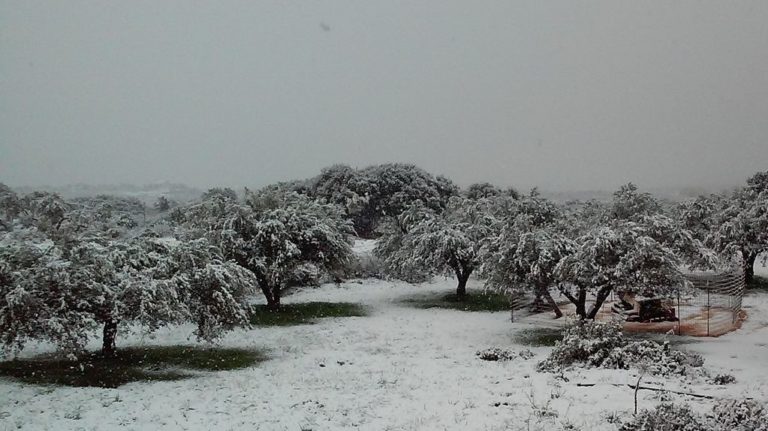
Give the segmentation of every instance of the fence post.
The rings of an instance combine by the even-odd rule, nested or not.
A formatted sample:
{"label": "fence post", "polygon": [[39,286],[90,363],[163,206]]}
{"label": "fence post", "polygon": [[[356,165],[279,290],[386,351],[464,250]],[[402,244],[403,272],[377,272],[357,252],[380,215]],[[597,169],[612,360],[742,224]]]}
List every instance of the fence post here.
{"label": "fence post", "polygon": [[678,335],[683,335],[682,332],[682,319],[680,301],[680,288],[678,288],[677,293],[677,306],[678,312],[677,310],[678,324]]}
{"label": "fence post", "polygon": [[709,338],[710,334],[710,324],[711,314],[710,293],[710,282],[708,279],[706,284],[707,296],[707,335]]}

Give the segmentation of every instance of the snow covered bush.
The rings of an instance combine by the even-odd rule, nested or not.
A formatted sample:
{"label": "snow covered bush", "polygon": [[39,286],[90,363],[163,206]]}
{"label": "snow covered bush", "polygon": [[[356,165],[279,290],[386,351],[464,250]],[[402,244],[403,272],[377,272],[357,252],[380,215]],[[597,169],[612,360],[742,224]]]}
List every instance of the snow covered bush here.
{"label": "snow covered bush", "polygon": [[652,374],[663,375],[689,375],[692,369],[699,369],[703,364],[703,359],[699,355],[673,350],[668,343],[659,343],[648,340],[635,341],[628,339],[623,335],[620,322],[603,322],[578,320],[570,323],[564,332],[563,339],[557,343],[548,357],[536,366],[541,371],[558,371],[573,366],[580,366],[616,369],[627,369],[635,367],[646,367]]}
{"label": "snow covered bush", "polygon": [[768,408],[753,400],[718,400],[710,414],[700,414],[691,410],[689,406],[664,403],[651,410],[643,410],[621,426],[619,431],[768,431]]}
{"label": "snow covered bush", "polygon": [[768,407],[753,400],[725,400],[717,403],[714,407],[711,417],[715,423],[714,429],[720,430],[741,431],[768,431]]}
{"label": "snow covered bush", "polygon": [[678,405],[667,403],[658,405],[654,410],[644,410],[636,415],[630,420],[626,422],[620,427],[620,431],[714,431],[701,416],[694,412],[686,405]]}
{"label": "snow covered bush", "polygon": [[736,382],[736,380],[734,376],[729,374],[716,374],[711,380],[712,383],[718,385],[724,385],[731,384]]}
{"label": "snow covered bush", "polygon": [[505,361],[514,359],[516,355],[514,351],[498,348],[489,348],[476,352],[476,355],[479,359],[487,361]]}
{"label": "snow covered bush", "polygon": [[510,350],[495,347],[482,350],[476,352],[476,355],[479,359],[487,361],[503,361],[512,360],[516,358],[520,358],[525,360],[530,359],[535,355],[530,350],[526,349],[517,352]]}
{"label": "snow covered bush", "polygon": [[620,348],[626,345],[621,329],[620,323],[616,322],[609,323],[585,321],[572,321],[565,329],[562,340],[557,342],[547,359],[538,364],[537,368],[542,371],[553,371],[574,365],[600,366],[609,353],[615,349]]}

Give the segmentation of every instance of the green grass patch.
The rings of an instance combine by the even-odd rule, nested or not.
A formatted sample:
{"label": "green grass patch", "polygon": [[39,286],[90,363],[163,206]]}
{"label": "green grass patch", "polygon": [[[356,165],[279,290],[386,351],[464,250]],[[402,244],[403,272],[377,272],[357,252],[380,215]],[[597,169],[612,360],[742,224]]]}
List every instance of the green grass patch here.
{"label": "green grass patch", "polygon": [[314,323],[317,319],[333,317],[361,317],[367,315],[367,309],[363,306],[356,303],[338,302],[306,302],[308,303],[285,304],[281,305],[279,310],[269,310],[266,305],[259,305],[253,307],[250,323],[257,326],[282,326],[308,324]]}
{"label": "green grass patch", "polygon": [[760,276],[753,276],[752,281],[746,284],[746,289],[751,290],[757,290],[768,291],[768,279]]}
{"label": "green grass patch", "polygon": [[524,329],[514,334],[514,342],[521,344],[536,347],[553,346],[563,338],[563,329],[559,328],[543,328]]}
{"label": "green grass patch", "polygon": [[115,388],[127,383],[142,381],[166,381],[183,379],[195,376],[191,371],[215,371],[245,368],[267,359],[263,352],[233,348],[206,348],[191,346],[148,346],[119,349],[115,357],[105,357],[99,353],[92,353],[78,360],[65,359],[54,355],[45,355],[32,358],[0,362],[0,376],[12,378],[26,383],[62,385],[66,386]]}
{"label": "green grass patch", "polygon": [[435,308],[449,309],[465,311],[486,311],[490,312],[509,311],[511,307],[509,297],[503,294],[494,292],[488,292],[477,291],[473,292],[469,292],[464,297],[460,298],[455,293],[447,294],[442,293],[438,294],[414,296],[402,300],[401,302],[414,307],[426,309]]}

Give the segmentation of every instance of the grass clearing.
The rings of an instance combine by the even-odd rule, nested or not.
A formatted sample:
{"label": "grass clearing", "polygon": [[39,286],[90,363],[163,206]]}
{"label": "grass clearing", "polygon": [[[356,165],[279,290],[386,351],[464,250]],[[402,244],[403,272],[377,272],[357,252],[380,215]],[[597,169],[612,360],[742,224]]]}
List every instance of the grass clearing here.
{"label": "grass clearing", "polygon": [[563,328],[548,328],[542,327],[522,330],[514,334],[514,339],[515,343],[521,344],[534,347],[550,347],[554,345],[563,338]]}
{"label": "grass clearing", "polygon": [[147,346],[119,349],[115,357],[105,357],[99,353],[92,353],[79,360],[73,360],[54,355],[45,355],[32,358],[0,362],[0,376],[12,378],[26,383],[83,387],[92,387],[115,388],[128,383],[142,381],[168,381],[193,377],[196,372],[228,370],[245,368],[266,360],[266,355],[259,351],[231,348],[209,348],[190,346]]}
{"label": "grass clearing", "polygon": [[746,290],[755,290],[768,291],[768,278],[763,277],[755,275],[752,280],[752,281],[746,284]]}
{"label": "grass clearing", "polygon": [[458,298],[456,293],[447,294],[441,293],[437,294],[413,296],[403,299],[401,303],[418,308],[428,309],[433,308],[451,309],[465,311],[486,311],[490,312],[509,311],[511,307],[509,297],[503,294],[494,292],[472,291],[462,298]]}
{"label": "grass clearing", "polygon": [[251,318],[251,324],[258,326],[283,326],[309,324],[314,323],[316,319],[335,317],[362,317],[368,314],[367,309],[360,304],[345,302],[309,302],[305,303],[282,304],[277,311],[268,309],[266,305],[259,305],[253,307]]}

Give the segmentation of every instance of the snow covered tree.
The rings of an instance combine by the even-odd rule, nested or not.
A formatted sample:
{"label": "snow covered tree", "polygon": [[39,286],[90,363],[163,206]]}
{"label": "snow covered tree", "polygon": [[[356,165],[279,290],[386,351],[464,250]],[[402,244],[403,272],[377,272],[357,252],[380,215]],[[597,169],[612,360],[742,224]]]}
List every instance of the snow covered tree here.
{"label": "snow covered tree", "polygon": [[172,203],[171,202],[167,197],[163,196],[159,196],[155,202],[154,205],[155,210],[159,211],[160,212],[165,212],[169,211],[172,207]]}
{"label": "snow covered tree", "polygon": [[70,203],[51,193],[34,192],[20,198],[13,222],[0,238],[0,338],[5,347],[19,348],[29,339],[47,340],[67,351],[76,352],[82,350],[94,330],[102,326],[103,354],[113,356],[118,325],[136,325],[153,330],[162,325],[192,321],[198,323],[198,337],[210,340],[219,328],[230,326],[235,322],[247,323],[248,305],[245,294],[255,283],[254,276],[234,263],[224,260],[219,250],[204,241],[177,242],[138,234],[133,216],[144,208],[137,200],[108,196],[76,199]]}
{"label": "snow covered tree", "polygon": [[15,219],[21,212],[22,210],[20,197],[9,187],[2,183],[0,183],[0,229],[9,230]]}
{"label": "snow covered tree", "polygon": [[[682,222],[663,215],[661,206],[650,194],[638,192],[636,187],[630,183],[620,188],[614,195],[613,201],[605,207],[603,215],[599,216],[601,205],[591,209],[587,208],[589,222],[580,224],[567,230],[573,242],[572,247],[573,252],[564,257],[554,269],[560,291],[576,306],[578,315],[583,318],[594,318],[601,305],[612,291],[619,290],[627,292],[641,291],[656,295],[670,294],[677,291],[683,282],[681,268],[685,266],[695,268],[713,268],[721,263],[713,251],[709,249],[688,230],[683,227]],[[587,295],[594,295],[595,301],[592,309],[586,310]]]}
{"label": "snow covered tree", "polygon": [[512,211],[511,216],[517,223],[521,223],[533,227],[538,227],[550,225],[559,221],[563,217],[562,209],[557,205],[551,201],[541,196],[537,189],[533,188],[528,195],[521,198],[515,202]]}
{"label": "snow covered tree", "polygon": [[[594,319],[603,303],[610,293],[615,290],[650,293],[656,295],[674,294],[684,281],[679,268],[682,261],[672,248],[666,246],[653,238],[647,227],[633,222],[622,221],[609,225],[596,227],[579,237],[569,246],[573,251],[562,258],[555,268],[555,275],[558,281],[558,288],[576,307],[577,315],[582,318]],[[587,299],[590,294],[595,297],[591,310],[586,308]]]}
{"label": "snow covered tree", "polygon": [[679,221],[681,226],[689,231],[698,239],[705,242],[709,240],[711,233],[718,229],[716,225],[718,213],[724,210],[728,205],[727,199],[718,195],[712,195],[708,196],[700,196],[696,198],[679,203],[673,210],[673,216]]}
{"label": "snow covered tree", "polygon": [[715,249],[727,255],[737,252],[741,255],[747,282],[751,282],[754,277],[754,264],[761,253],[768,251],[768,171],[756,173],[748,179],[746,187],[738,190],[721,202],[721,209],[712,218],[710,235],[708,241]]}
{"label": "snow covered tree", "polygon": [[254,275],[269,307],[273,309],[279,309],[282,291],[290,277],[307,264],[316,266],[319,270],[332,272],[340,271],[351,258],[351,237],[354,233],[350,222],[344,218],[336,206],[322,203],[304,196],[293,194],[275,196],[248,192],[245,203],[229,200],[207,200],[186,210],[187,224],[209,239],[223,251],[225,257],[234,261]]}
{"label": "snow covered tree", "polygon": [[489,198],[501,195],[503,193],[502,190],[492,184],[487,182],[481,183],[476,183],[469,185],[463,194],[469,199],[476,199]]}
{"label": "snow covered tree", "polygon": [[628,184],[621,186],[619,190],[614,193],[612,202],[608,209],[608,213],[606,215],[608,220],[635,220],[639,217],[652,215],[660,213],[662,208],[660,203],[649,193],[643,192],[639,192],[637,186],[629,182]]}
{"label": "snow covered tree", "polygon": [[74,199],[67,217],[72,233],[77,235],[82,239],[108,238],[115,239],[130,236],[139,226],[139,221],[143,221],[145,217],[145,204],[137,199],[106,195],[98,195],[94,197],[85,197]]}
{"label": "snow covered tree", "polygon": [[715,249],[727,255],[734,253],[740,253],[747,283],[754,279],[754,265],[758,256],[768,250],[768,191],[757,193],[751,189],[744,189],[734,194],[728,201],[724,209],[714,216],[713,229],[710,235],[709,241]]}
{"label": "snow covered tree", "polygon": [[483,251],[483,259],[482,273],[487,278],[489,286],[506,291],[520,291],[532,288],[536,298],[535,304],[544,301],[551,307],[557,317],[561,317],[562,313],[549,292],[554,282],[554,269],[563,256],[570,252],[570,243],[564,235],[564,226],[561,222],[563,215],[561,210],[553,203],[543,198],[534,190],[531,194],[514,203],[512,207],[504,210],[495,227],[494,233]]}
{"label": "snow covered tree", "polygon": [[366,168],[363,173],[369,178],[375,191],[372,197],[371,203],[376,214],[382,217],[399,215],[416,200],[421,200],[427,208],[439,211],[443,209],[451,195],[445,194],[455,192],[447,187],[447,179],[439,180],[425,171],[413,165],[403,164],[383,164]]}
{"label": "snow covered tree", "polygon": [[95,196],[73,198],[71,202],[77,206],[98,214],[103,219],[115,217],[117,214],[130,216],[134,218],[143,217],[145,212],[145,204],[139,199],[130,197],[100,194]]}
{"label": "snow covered tree", "polygon": [[484,257],[483,272],[488,278],[488,284],[493,287],[509,291],[519,291],[528,286],[533,287],[535,295],[539,298],[543,298],[558,318],[562,316],[562,312],[550,294],[550,289],[555,283],[555,269],[558,263],[566,256],[573,252],[574,244],[555,229],[542,227],[531,230],[523,230],[513,227],[504,227],[498,237],[494,239],[486,252]]}
{"label": "snow covered tree", "polygon": [[515,189],[511,187],[505,190],[487,182],[483,182],[481,183],[475,183],[470,185],[464,192],[465,197],[472,199],[486,199],[505,195],[518,200],[520,197],[519,193]]}
{"label": "snow covered tree", "polygon": [[311,188],[314,196],[321,197],[330,203],[335,204],[344,209],[347,214],[357,214],[363,211],[369,200],[372,189],[366,178],[353,168],[346,165],[335,165],[322,169],[320,174],[312,180],[313,184]]}
{"label": "snow covered tree", "polygon": [[709,269],[722,264],[714,252],[705,245],[703,229],[711,222],[707,219],[713,211],[712,206],[718,204],[716,199],[699,200],[691,206],[681,205],[669,209],[675,218],[666,215],[661,203],[648,193],[639,192],[633,184],[629,183],[614,193],[613,200],[607,205],[605,215],[591,226],[585,225],[589,228],[600,225],[609,227],[622,226],[626,222],[631,222],[639,226],[644,234],[673,251],[686,266],[701,269]]}
{"label": "snow covered tree", "polygon": [[34,225],[40,230],[51,234],[60,230],[62,226],[67,220],[67,214],[72,209],[72,205],[64,200],[58,194],[45,192],[33,192],[22,197],[22,210],[20,217],[22,225],[27,226]]}
{"label": "snow covered tree", "polygon": [[324,169],[320,175],[310,181],[309,194],[314,197],[324,199],[331,203],[341,206],[352,220],[356,231],[360,236],[371,237],[382,221],[390,217],[396,217],[418,199],[427,207],[438,212],[444,208],[449,198],[458,194],[458,188],[445,177],[435,177],[416,166],[405,164],[381,164],[357,170],[345,165],[337,165]]}
{"label": "snow covered tree", "polygon": [[169,324],[194,321],[198,325],[197,336],[210,341],[223,330],[236,324],[247,324],[248,310],[247,295],[254,285],[253,275],[233,263],[221,260],[216,250],[204,241],[174,243],[148,238],[140,238],[130,241],[92,242],[69,241],[60,246],[41,236],[35,242],[7,234],[0,244],[0,339],[7,349],[20,348],[30,339],[50,341],[64,351],[75,353],[82,351],[94,330],[102,326],[102,354],[109,357],[115,354],[118,325],[138,325],[150,331]]}
{"label": "snow covered tree", "polygon": [[455,196],[459,196],[460,192],[460,188],[451,180],[447,177],[442,175],[437,175],[434,180],[433,185],[437,191],[437,195],[440,197],[441,207],[444,207],[451,198]]}
{"label": "snow covered tree", "polygon": [[218,188],[212,188],[203,193],[201,197],[203,201],[215,199],[220,199],[224,200],[237,201],[238,199],[237,193],[231,188]]}
{"label": "snow covered tree", "polygon": [[[220,249],[212,245],[205,239],[174,243],[170,247],[170,255],[166,265],[157,265],[153,270],[153,277],[166,292],[178,292],[180,302],[185,304],[183,317],[197,325],[196,334],[201,340],[211,341],[217,338],[225,331],[237,326],[248,326],[250,314],[250,298],[257,292],[256,287],[257,281],[252,273],[232,260],[225,260]],[[162,312],[145,313],[146,324],[152,324],[155,315],[164,316]],[[162,302],[164,308],[169,311],[170,300]],[[145,300],[137,303],[150,303]],[[169,291],[168,286],[176,289]]]}
{"label": "snow covered tree", "polygon": [[754,174],[749,178],[747,180],[747,189],[751,192],[755,194],[759,194],[764,192],[768,192],[768,171],[762,171]]}
{"label": "snow covered tree", "polygon": [[[397,249],[387,248],[392,252],[382,256],[388,267],[402,268],[434,275],[440,274],[455,275],[457,279],[457,297],[460,299],[466,296],[466,285],[470,275],[480,266],[480,250],[489,236],[494,220],[482,202],[473,201],[463,198],[456,197],[451,199],[446,209],[440,214],[426,211],[403,214],[418,214],[419,220],[414,222],[402,236]],[[391,239],[382,239],[386,243]],[[382,248],[378,251],[381,255]]]}
{"label": "snow covered tree", "polygon": [[431,271],[425,270],[422,266],[408,264],[399,257],[403,250],[406,236],[414,227],[426,219],[430,219],[437,216],[435,212],[425,207],[422,202],[417,200],[407,209],[397,217],[390,217],[384,221],[380,229],[381,235],[376,244],[374,254],[380,261],[387,276],[413,283],[423,282],[430,278]]}

